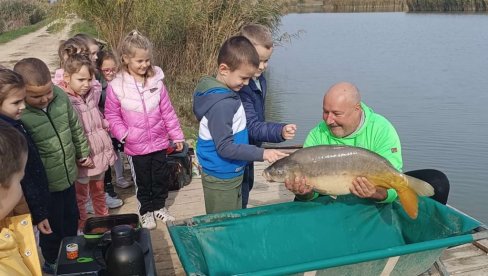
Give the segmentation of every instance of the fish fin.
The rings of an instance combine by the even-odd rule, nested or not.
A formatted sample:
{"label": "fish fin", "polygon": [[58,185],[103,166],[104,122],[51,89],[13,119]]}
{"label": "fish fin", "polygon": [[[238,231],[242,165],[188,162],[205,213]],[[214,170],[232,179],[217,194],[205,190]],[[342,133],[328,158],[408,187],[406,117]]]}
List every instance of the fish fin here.
{"label": "fish fin", "polygon": [[404,176],[406,177],[408,184],[408,186],[412,189],[420,196],[433,196],[434,194],[434,188],[428,183],[424,181],[414,177],[407,175]]}
{"label": "fish fin", "polygon": [[418,200],[417,195],[414,190],[407,188],[405,189],[401,189],[401,191],[397,191],[400,202],[403,208],[409,217],[413,219],[416,219],[418,214]]}

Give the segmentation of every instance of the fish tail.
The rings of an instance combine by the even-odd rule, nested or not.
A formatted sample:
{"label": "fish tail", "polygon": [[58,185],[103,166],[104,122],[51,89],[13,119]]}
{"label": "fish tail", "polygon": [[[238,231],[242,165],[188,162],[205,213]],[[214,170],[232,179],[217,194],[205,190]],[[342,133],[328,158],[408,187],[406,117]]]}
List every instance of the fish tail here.
{"label": "fish tail", "polygon": [[433,196],[434,194],[434,188],[428,183],[424,181],[414,177],[407,175],[405,175],[409,187],[415,191],[419,196]]}
{"label": "fish tail", "polygon": [[415,191],[409,188],[405,188],[398,191],[397,191],[400,202],[403,208],[410,218],[415,219],[417,218],[418,212],[418,200],[417,195]]}

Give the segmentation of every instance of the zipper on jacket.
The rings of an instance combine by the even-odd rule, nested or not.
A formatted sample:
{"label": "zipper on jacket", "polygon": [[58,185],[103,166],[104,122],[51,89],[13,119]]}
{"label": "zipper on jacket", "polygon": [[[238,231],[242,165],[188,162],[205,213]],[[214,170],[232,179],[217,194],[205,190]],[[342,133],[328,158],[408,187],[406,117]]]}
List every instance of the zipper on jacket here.
{"label": "zipper on jacket", "polygon": [[[63,155],[63,163],[68,181],[71,182],[71,180],[69,176],[69,171],[66,164],[66,155],[62,141],[58,132],[50,116],[47,111],[42,110],[45,114],[49,120],[54,130],[60,144]],[[69,186],[73,185],[71,184],[73,183],[69,183]],[[49,110],[49,105],[48,108]],[[76,160],[76,157],[75,158]]]}
{"label": "zipper on jacket", "polygon": [[137,89],[139,93],[139,95],[141,99],[144,112],[145,117],[144,115],[145,120],[146,128],[148,131],[148,133],[150,141],[151,149],[153,146],[153,141],[151,131],[149,125],[149,123],[147,111],[144,98],[143,95],[140,90],[136,80],[134,77],[134,81]]}

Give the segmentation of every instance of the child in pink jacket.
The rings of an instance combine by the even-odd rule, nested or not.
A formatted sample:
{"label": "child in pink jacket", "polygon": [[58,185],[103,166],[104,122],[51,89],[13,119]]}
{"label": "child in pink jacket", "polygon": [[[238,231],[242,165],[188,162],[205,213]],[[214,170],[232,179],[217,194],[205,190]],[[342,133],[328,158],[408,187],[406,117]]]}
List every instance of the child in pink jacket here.
{"label": "child in pink jacket", "polygon": [[155,218],[165,222],[174,220],[165,207],[165,202],[168,195],[168,188],[169,172],[167,168],[166,151],[170,145],[170,141],[175,143],[177,151],[183,149],[184,137],[176,114],[170,101],[168,93],[163,82],[164,76],[163,71],[159,67],[151,65],[152,47],[148,39],[136,31],[132,31],[122,42],[118,51],[121,56],[122,65],[120,71],[107,87],[107,94],[105,108],[105,117],[109,122],[112,135],[124,144],[124,151],[127,155],[131,167],[137,195],[140,205],[139,211],[143,227],[150,229],[156,228]]}
{"label": "child in pink jacket", "polygon": [[101,93],[101,86],[93,86],[93,81],[95,69],[91,61],[87,56],[75,52],[70,54],[64,64],[63,82],[57,83],[67,94],[74,109],[77,112],[80,122],[83,126],[91,151],[89,157],[90,164],[78,164],[78,177],[75,183],[77,203],[80,213],[80,217],[78,225],[79,230],[83,230],[87,217],[86,203],[91,196],[94,211],[97,216],[104,216],[108,215],[108,211],[105,199],[104,179],[104,175],[108,168],[115,163],[116,157],[108,131],[108,122],[103,117],[98,107]]}

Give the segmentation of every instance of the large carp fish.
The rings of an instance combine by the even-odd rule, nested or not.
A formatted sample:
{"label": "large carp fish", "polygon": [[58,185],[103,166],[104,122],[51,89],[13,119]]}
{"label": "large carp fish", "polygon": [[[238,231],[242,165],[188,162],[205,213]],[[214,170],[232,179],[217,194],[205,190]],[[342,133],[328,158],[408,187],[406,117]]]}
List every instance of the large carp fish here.
{"label": "large carp fish", "polygon": [[306,183],[319,193],[335,196],[349,194],[353,179],[360,177],[366,177],[371,184],[388,189],[392,188],[396,190],[402,207],[411,218],[416,218],[418,214],[418,200],[417,195],[424,196],[432,196],[434,192],[433,187],[426,182],[399,172],[383,157],[371,151],[359,147],[322,145],[299,149],[288,156],[277,161],[264,170],[263,175],[267,181],[283,182],[287,179],[295,179],[295,177],[306,177]]}

